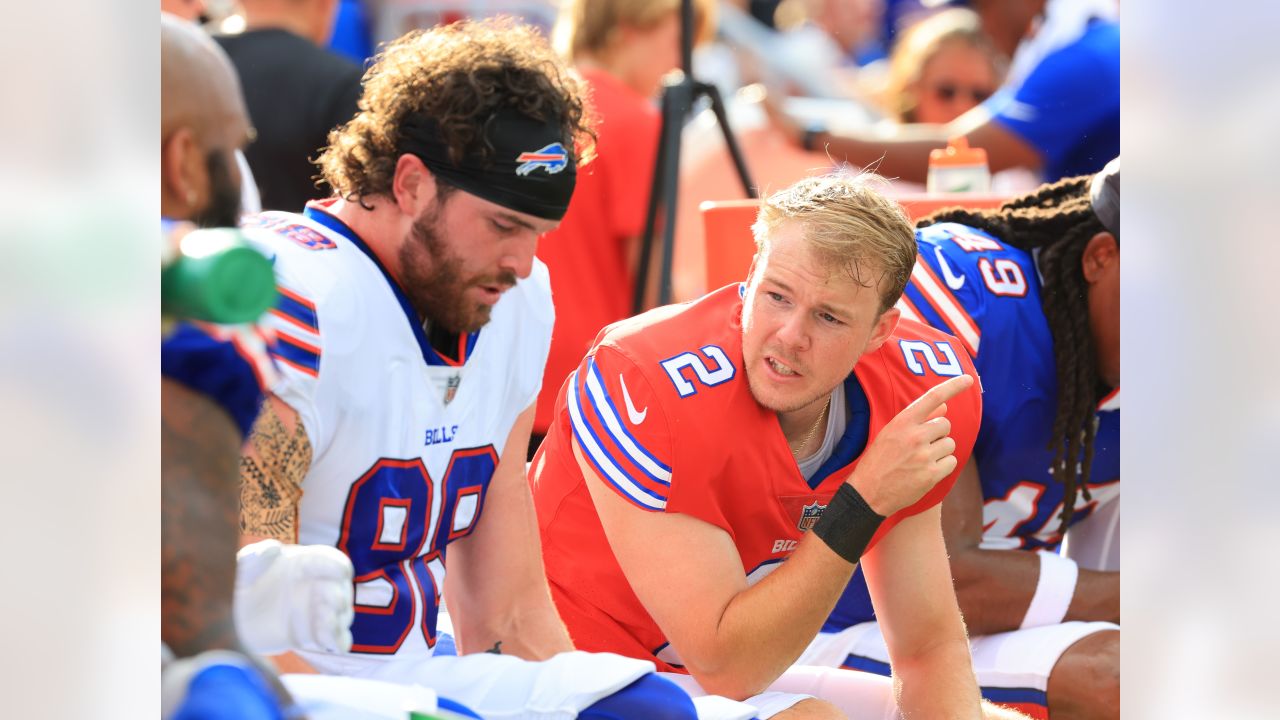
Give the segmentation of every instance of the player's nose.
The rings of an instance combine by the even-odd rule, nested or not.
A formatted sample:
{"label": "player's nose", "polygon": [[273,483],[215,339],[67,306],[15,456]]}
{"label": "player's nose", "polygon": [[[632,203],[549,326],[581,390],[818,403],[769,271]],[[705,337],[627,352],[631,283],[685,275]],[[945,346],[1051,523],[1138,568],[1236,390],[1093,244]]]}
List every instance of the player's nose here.
{"label": "player's nose", "polygon": [[523,235],[510,244],[506,251],[500,259],[500,269],[504,272],[514,273],[516,277],[523,279],[528,277],[531,273],[539,236],[535,233],[530,232]]}
{"label": "player's nose", "polygon": [[785,317],[775,333],[777,340],[788,350],[797,351],[806,349],[809,342],[809,334],[803,313],[793,312]]}

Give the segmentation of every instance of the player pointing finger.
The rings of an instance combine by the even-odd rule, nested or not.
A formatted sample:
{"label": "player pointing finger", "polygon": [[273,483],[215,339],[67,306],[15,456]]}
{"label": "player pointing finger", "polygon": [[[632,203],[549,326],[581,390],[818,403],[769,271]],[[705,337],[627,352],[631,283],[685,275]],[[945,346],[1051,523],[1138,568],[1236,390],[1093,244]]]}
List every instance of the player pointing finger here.
{"label": "player pointing finger", "polygon": [[877,514],[887,516],[916,502],[937,483],[955,470],[957,462],[954,456],[956,445],[949,435],[951,426],[945,415],[946,402],[971,386],[974,379],[968,375],[961,375],[934,386],[901,411],[872,442],[866,454],[850,476],[850,482]]}

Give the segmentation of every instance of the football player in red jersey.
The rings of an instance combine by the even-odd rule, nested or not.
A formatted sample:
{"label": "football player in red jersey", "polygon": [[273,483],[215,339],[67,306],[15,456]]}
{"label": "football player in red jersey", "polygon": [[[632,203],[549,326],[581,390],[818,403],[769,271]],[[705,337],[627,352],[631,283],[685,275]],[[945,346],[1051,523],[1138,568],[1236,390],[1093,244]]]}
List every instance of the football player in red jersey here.
{"label": "football player in red jersey", "polygon": [[[895,307],[917,258],[913,231],[900,207],[871,188],[868,177],[839,174],[805,179],[767,199],[753,228],[759,250],[746,283],[720,289],[693,303],[657,309],[606,328],[559,394],[554,424],[530,471],[553,596],[577,646],[651,659],[669,673],[688,673],[704,692],[749,699],[762,716],[893,716],[897,712],[930,717],[980,717],[982,710],[941,536],[939,504],[970,454],[982,408],[971,359],[956,339],[901,317]],[[873,679],[837,669],[788,669],[816,634],[859,562],[863,563],[892,653],[896,687],[850,689]]]}

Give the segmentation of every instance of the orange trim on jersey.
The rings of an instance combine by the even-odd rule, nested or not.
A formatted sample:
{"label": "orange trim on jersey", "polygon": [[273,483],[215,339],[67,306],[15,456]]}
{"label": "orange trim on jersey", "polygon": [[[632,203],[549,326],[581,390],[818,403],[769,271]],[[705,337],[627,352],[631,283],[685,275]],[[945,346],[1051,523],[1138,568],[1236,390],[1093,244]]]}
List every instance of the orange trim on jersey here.
{"label": "orange trim on jersey", "polygon": [[317,355],[318,357],[322,355],[321,349],[285,333],[277,332],[277,340],[287,343],[311,353]]}
{"label": "orange trim on jersey", "polygon": [[271,314],[289,322],[304,330],[314,333],[318,333],[318,329],[306,323],[283,312],[276,307],[272,307],[267,311]]}
{"label": "orange trim on jersey", "polygon": [[1118,398],[1121,388],[1117,387],[1105,396],[1098,402],[1097,409],[1100,412],[1113,410],[1118,408],[1107,408],[1106,406],[1115,399]]}
{"label": "orange trim on jersey", "polygon": [[281,362],[305,374],[318,378],[318,371],[308,367],[301,365],[282,356],[274,353],[272,356],[277,362]]}
{"label": "orange trim on jersey", "polygon": [[923,324],[928,325],[928,323],[913,302],[904,294],[895,305],[899,308],[904,318]]}
{"label": "orange trim on jersey", "polygon": [[1046,706],[1028,702],[1020,703],[1003,702],[997,703],[993,702],[993,704],[1013,709],[1026,715],[1035,720],[1048,720],[1048,709]]}
{"label": "orange trim on jersey", "polygon": [[[424,605],[420,620],[420,627],[426,640],[428,647],[434,648],[437,638],[436,633],[431,630],[426,603],[426,588],[429,583],[434,595],[434,605],[436,609],[436,619],[438,624],[440,602],[442,593],[429,566],[433,560],[440,560],[442,567],[444,562],[439,550],[432,551],[408,562],[410,572],[416,580],[423,595]],[[426,577],[424,582],[424,573]]]}
{"label": "orange trim on jersey", "polygon": [[[448,537],[450,541],[469,535],[475,526],[479,516],[482,486],[476,485],[460,488],[457,492],[450,524]],[[464,496],[476,496],[476,507],[471,520],[466,527],[459,530],[454,529],[459,504]]]}
{"label": "orange trim on jersey", "polygon": [[[353,578],[353,584],[357,585],[375,580],[380,578],[386,580],[392,588],[392,596],[386,606],[365,605],[353,600],[353,609],[358,613],[386,616],[394,615],[399,596],[399,589],[397,585],[390,577],[385,568],[381,568]],[[400,642],[404,642],[402,637]]]}
{"label": "orange trim on jersey", "polygon": [[275,333],[275,340],[288,343],[294,347],[299,347],[308,352],[314,352],[315,356],[320,356],[320,348],[313,345],[309,342],[304,342],[288,333]]}
{"label": "orange trim on jersey", "polygon": [[912,277],[921,293],[939,316],[949,323],[972,357],[977,357],[980,344],[981,331],[959,302],[923,259],[918,258],[912,273]]}
{"label": "orange trim on jersey", "polygon": [[233,348],[250,367],[260,390],[268,390],[268,385],[263,374],[262,370],[259,366],[260,360],[254,357],[251,351],[245,347],[235,335],[230,336],[230,342]]}
{"label": "orange trim on jersey", "polygon": [[314,303],[308,299],[296,293],[281,285],[277,285],[276,288],[279,293],[288,297],[305,306],[310,310],[315,311],[316,307]]}
{"label": "orange trim on jersey", "polygon": [[[390,498],[384,497],[380,499],[377,526],[370,549],[377,551],[401,551],[405,548],[409,527],[409,522],[412,500],[408,498]],[[399,543],[382,543],[381,538],[384,530],[385,510],[387,506],[404,508],[405,512],[405,522],[401,525]]]}

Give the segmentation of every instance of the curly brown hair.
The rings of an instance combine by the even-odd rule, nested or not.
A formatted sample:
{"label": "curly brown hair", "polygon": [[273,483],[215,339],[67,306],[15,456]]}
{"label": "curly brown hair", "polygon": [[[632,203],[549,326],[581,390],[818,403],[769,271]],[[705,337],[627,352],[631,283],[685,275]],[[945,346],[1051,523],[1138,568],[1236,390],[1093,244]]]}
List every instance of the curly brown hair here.
{"label": "curly brown hair", "polygon": [[544,122],[558,116],[563,134],[578,165],[586,162],[594,151],[595,135],[590,126],[584,102],[586,85],[568,71],[536,28],[520,24],[511,18],[501,17],[484,20],[464,21],[423,31],[413,30],[384,48],[364,75],[359,110],[349,122],[329,132],[328,144],[317,161],[324,178],[339,196],[363,202],[364,197],[390,194],[401,145],[401,128],[411,115],[425,115],[435,122],[454,163],[472,154],[487,162],[494,151],[484,136],[485,121],[497,110],[506,106]]}
{"label": "curly brown hair", "polygon": [[1053,336],[1058,388],[1057,409],[1049,446],[1056,454],[1050,471],[1064,484],[1065,494],[1059,532],[1065,532],[1072,519],[1078,493],[1090,500],[1088,489],[1097,427],[1096,406],[1105,390],[1100,384],[1087,302],[1087,285],[1082,268],[1082,258],[1086,245],[1095,234],[1106,231],[1092,209],[1090,198],[1090,176],[1080,176],[1045,185],[1033,193],[1012,200],[996,210],[944,209],[917,222],[918,228],[949,221],[984,230],[1005,243],[1029,252],[1039,250],[1037,265],[1044,280],[1041,305]]}

